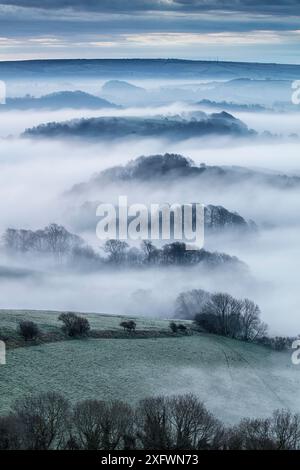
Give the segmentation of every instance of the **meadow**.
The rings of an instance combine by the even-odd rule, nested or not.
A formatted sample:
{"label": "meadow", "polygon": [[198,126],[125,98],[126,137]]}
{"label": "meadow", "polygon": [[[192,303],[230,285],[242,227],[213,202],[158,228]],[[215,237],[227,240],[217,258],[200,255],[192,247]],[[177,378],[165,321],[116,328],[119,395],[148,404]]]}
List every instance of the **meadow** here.
{"label": "meadow", "polygon": [[[124,400],[133,403],[146,396],[160,394],[169,395],[190,392],[195,393],[216,416],[229,423],[233,423],[245,416],[267,416],[275,409],[289,408],[300,413],[300,368],[292,364],[290,352],[275,352],[264,347],[212,335],[198,333],[185,336],[138,339],[140,338],[78,339],[11,349],[7,350],[7,364],[0,367],[0,413],[6,413],[10,408],[14,400],[26,394],[31,394],[50,390],[60,392],[73,401],[90,398],[107,399],[111,398]],[[60,312],[24,311],[0,311],[0,327],[13,328],[21,318],[34,320],[45,329],[57,328],[57,317]],[[102,329],[120,329],[119,323],[123,317],[95,314],[86,314],[93,328]],[[159,330],[168,328],[168,320],[153,320],[138,318],[137,328]]]}

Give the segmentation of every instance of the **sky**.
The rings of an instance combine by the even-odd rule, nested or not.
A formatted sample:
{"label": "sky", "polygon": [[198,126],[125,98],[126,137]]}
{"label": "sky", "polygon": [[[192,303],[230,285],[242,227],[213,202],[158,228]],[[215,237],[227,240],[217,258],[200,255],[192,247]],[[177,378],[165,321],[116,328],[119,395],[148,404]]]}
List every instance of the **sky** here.
{"label": "sky", "polygon": [[213,60],[290,63],[300,64],[300,0],[135,0],[0,0],[0,60],[13,60],[67,58],[178,58],[198,60]]}

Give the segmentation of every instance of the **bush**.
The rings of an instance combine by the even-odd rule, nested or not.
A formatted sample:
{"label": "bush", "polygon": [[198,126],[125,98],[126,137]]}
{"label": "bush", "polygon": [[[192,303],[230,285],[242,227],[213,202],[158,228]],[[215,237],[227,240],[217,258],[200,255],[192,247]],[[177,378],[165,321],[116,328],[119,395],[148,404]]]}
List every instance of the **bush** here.
{"label": "bush", "polygon": [[19,324],[19,333],[25,340],[25,341],[29,340],[33,340],[37,338],[39,336],[40,332],[38,327],[37,324],[31,321],[21,321]]}
{"label": "bush", "polygon": [[169,323],[169,327],[173,333],[177,333],[178,329],[178,328],[177,324],[173,321]]}
{"label": "bush", "polygon": [[70,313],[62,313],[58,318],[58,320],[63,322],[62,331],[67,335],[71,337],[78,337],[87,336],[90,330],[89,321],[85,318],[77,315],[73,313],[69,312]]}
{"label": "bush", "polygon": [[259,338],[257,342],[257,343],[261,345],[272,349],[276,351],[282,351],[286,350],[291,349],[293,341],[294,341],[298,338],[294,337],[277,337],[279,336],[273,337],[264,336],[260,338]]}
{"label": "bush", "polygon": [[187,333],[187,327],[185,325],[181,324],[179,324],[178,326],[177,324],[178,331],[182,333]]}
{"label": "bush", "polygon": [[169,327],[173,333],[178,333],[176,332],[182,333],[186,333],[187,331],[187,327],[185,325],[181,324],[176,324],[173,320],[171,323],[170,321]]}
{"label": "bush", "polygon": [[123,327],[124,331],[135,331],[136,329],[136,323],[132,320],[128,320],[130,321],[122,321],[120,324],[121,327]]}

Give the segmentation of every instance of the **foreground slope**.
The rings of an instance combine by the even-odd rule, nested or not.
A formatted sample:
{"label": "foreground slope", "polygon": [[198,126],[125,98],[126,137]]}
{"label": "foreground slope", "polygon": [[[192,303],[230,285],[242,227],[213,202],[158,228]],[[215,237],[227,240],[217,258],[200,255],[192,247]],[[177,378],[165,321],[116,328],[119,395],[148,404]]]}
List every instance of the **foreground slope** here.
{"label": "foreground slope", "polygon": [[[189,336],[158,338],[134,339],[134,333],[131,338],[119,339],[93,339],[65,341],[9,350],[7,354],[7,366],[0,366],[0,413],[8,410],[13,400],[27,393],[34,393],[50,390],[61,392],[74,401],[89,398],[107,399],[111,398],[122,399],[132,403],[143,397],[153,394],[168,394],[192,392],[198,395],[205,403],[209,409],[226,422],[235,422],[244,416],[267,416],[276,408],[289,408],[300,413],[300,368],[292,364],[290,353],[274,352],[266,348],[211,335],[200,334]],[[162,321],[156,322],[141,319],[144,328],[165,328],[168,323]],[[96,321],[92,315],[91,320],[99,326],[103,319],[106,328],[114,322],[113,317],[99,315]],[[9,315],[7,311],[0,316],[0,326]],[[43,312],[36,312],[30,317],[39,316],[42,322]],[[44,325],[48,324],[50,312],[45,315]]]}

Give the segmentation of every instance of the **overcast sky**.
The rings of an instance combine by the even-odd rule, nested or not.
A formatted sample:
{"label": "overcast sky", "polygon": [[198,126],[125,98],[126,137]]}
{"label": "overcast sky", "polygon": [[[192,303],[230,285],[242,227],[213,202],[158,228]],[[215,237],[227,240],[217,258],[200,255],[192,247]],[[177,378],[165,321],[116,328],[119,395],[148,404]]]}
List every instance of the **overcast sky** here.
{"label": "overcast sky", "polygon": [[95,58],[140,57],[149,58],[156,57],[248,61],[294,63],[300,64],[300,0],[174,0],[0,0],[0,60],[44,58]]}

